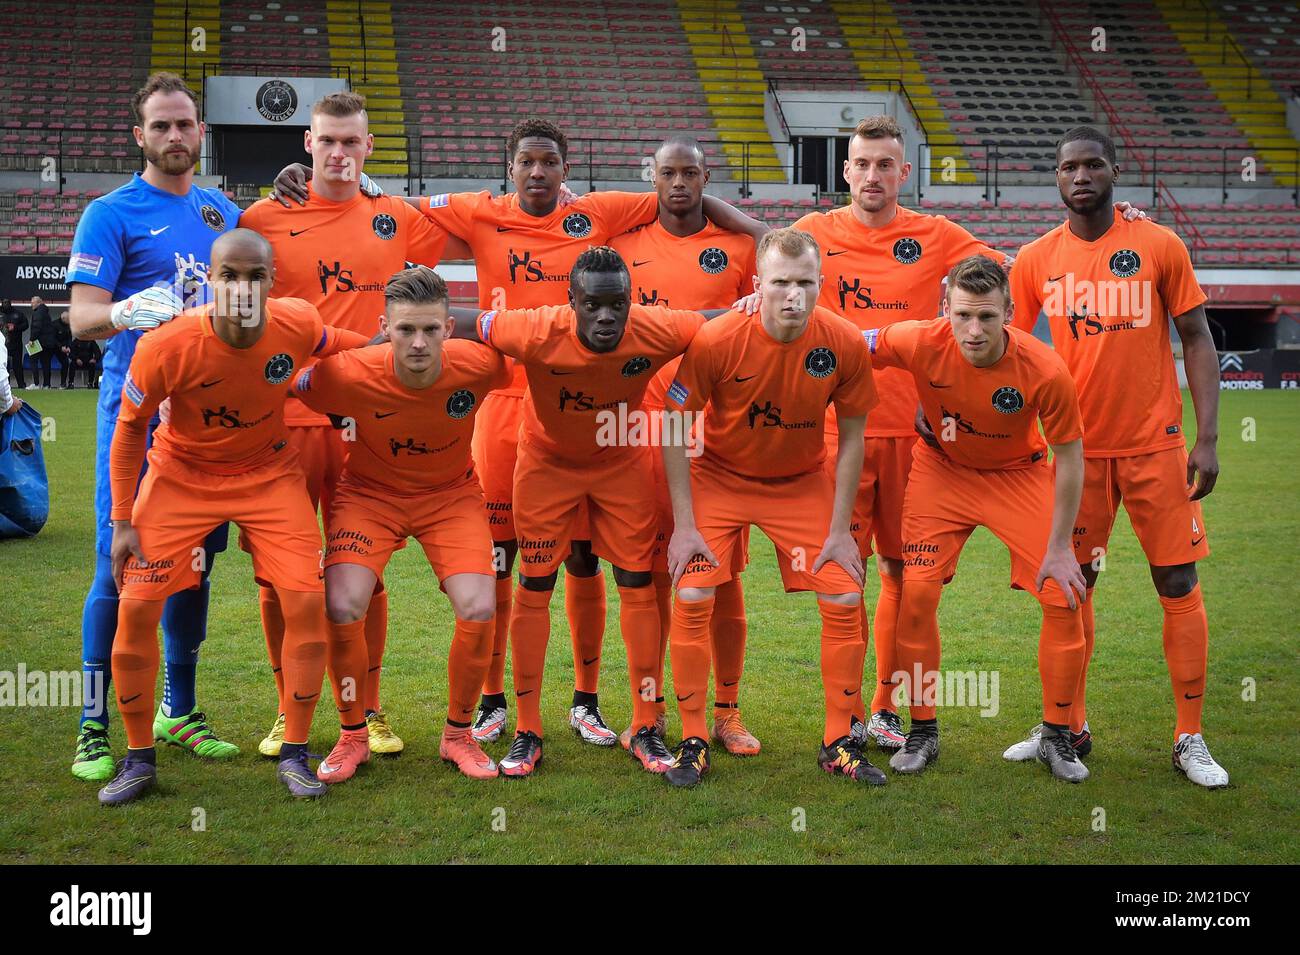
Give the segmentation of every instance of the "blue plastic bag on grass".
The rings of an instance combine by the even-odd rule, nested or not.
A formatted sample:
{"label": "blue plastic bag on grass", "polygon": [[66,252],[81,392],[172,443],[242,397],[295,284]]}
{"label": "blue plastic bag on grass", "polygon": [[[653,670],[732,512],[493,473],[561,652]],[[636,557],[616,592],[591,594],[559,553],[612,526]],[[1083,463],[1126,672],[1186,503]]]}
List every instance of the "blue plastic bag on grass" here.
{"label": "blue plastic bag on grass", "polygon": [[49,513],[48,483],[41,440],[42,416],[27,402],[16,414],[0,417],[0,539],[34,537],[45,524]]}

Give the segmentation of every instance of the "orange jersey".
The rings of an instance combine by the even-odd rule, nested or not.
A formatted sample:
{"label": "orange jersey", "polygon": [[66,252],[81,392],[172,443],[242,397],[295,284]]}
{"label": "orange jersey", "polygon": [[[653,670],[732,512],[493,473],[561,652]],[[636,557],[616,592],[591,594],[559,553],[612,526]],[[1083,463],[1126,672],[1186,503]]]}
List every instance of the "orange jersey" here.
{"label": "orange jersey", "polygon": [[750,236],[726,231],[707,221],[702,231],[681,238],[668,232],[657,219],[614,238],[608,243],[619,253],[629,268],[633,298],[638,304],[697,309],[729,308],[739,298],[753,291],[755,268],[755,244]]}
{"label": "orange jersey", "polygon": [[1183,314],[1208,300],[1196,279],[1186,247],[1172,230],[1147,220],[1126,221],[1117,215],[1111,228],[1093,243],[1074,236],[1066,222],[1021,249],[1010,276],[1016,327],[1031,331],[1041,310],[1047,315],[1054,344],[1077,383],[1087,438],[1084,454],[1093,458],[1143,454],[1184,445],[1182,403],[1170,341],[1169,318]]}
{"label": "orange jersey", "polygon": [[333,356],[303,371],[295,380],[292,392],[314,411],[346,416],[356,428],[342,479],[373,490],[405,494],[437,490],[474,474],[470,448],[475,416],[485,394],[509,381],[506,363],[498,352],[473,342],[452,339],[443,344],[441,372],[430,388],[410,389],[397,378],[391,343],[384,343]]}
{"label": "orange jersey", "polygon": [[[240,218],[239,226],[257,231],[271,242],[275,256],[275,275],[271,296],[301,298],[315,305],[326,324],[364,334],[368,341],[378,333],[386,282],[409,262],[434,266],[441,260],[448,234],[397,196],[367,197],[361,194],[343,203],[326,200],[312,190],[307,205],[285,208],[269,197],[254,203]],[[291,425],[328,425],[328,419],[310,412],[295,399],[286,407],[286,418]]]}
{"label": "orange jersey", "polygon": [[365,344],[364,336],[324,325],[315,307],[298,299],[280,299],[267,302],[264,333],[250,348],[234,348],[218,338],[211,324],[212,305],[189,309],[140,340],[124,383],[122,407],[111,453],[114,519],[129,519],[139,471],[130,464],[137,440],[142,451],[145,428],[165,397],[171,399],[170,418],[154,432],[153,449],[173,456],[194,467],[216,474],[238,474],[268,464],[289,445],[284,410],[293,374],[313,358]]}
{"label": "orange jersey", "polygon": [[[565,304],[570,274],[579,255],[588,248],[607,244],[612,237],[657,216],[657,195],[653,192],[642,193],[612,192],[589,193],[568,206],[558,207],[546,216],[532,216],[520,207],[517,193],[497,197],[486,192],[445,194],[420,198],[420,212],[448,232],[466,241],[474,255],[480,309],[516,309]],[[507,394],[522,395],[525,384],[523,371],[518,368]]]}
{"label": "orange jersey", "polygon": [[592,352],[578,339],[576,314],[570,306],[483,312],[478,319],[479,338],[522,363],[527,376],[528,393],[525,399],[521,439],[544,452],[577,463],[605,460],[635,449],[608,439],[610,412],[617,420],[620,405],[630,410],[640,409],[647,385],[662,366],[685,351],[706,320],[700,313],[653,306],[632,305],[623,337],[615,349],[607,353]]}
{"label": "orange jersey", "polygon": [[925,321],[908,321],[865,333],[873,366],[897,368],[911,374],[927,418],[941,442],[945,455],[955,462],[976,469],[1005,469],[1026,467],[1046,456],[1047,444],[1063,444],[1081,438],[1083,431],[1074,384],[1062,359],[1030,334],[1010,327],[1004,355],[990,367],[975,367],[963,356],[948,319],[942,317]]}
{"label": "orange jersey", "polygon": [[666,397],[668,410],[699,411],[710,405],[704,420],[702,464],[714,464],[739,475],[758,478],[794,477],[821,468],[826,454],[824,432],[828,404],[834,403],[838,413],[849,418],[866,414],[878,401],[867,349],[859,330],[826,308],[816,306],[802,335],[791,343],[776,342],[763,327],[760,316],[731,311],[708,322],[690,345]]}
{"label": "orange jersey", "polygon": [[[900,206],[893,221],[883,228],[869,228],[858,221],[849,207],[807,214],[793,226],[811,234],[820,245],[824,282],[818,303],[866,330],[906,320],[927,320],[940,314],[944,278],[954,265],[967,256],[983,254],[1002,264],[1006,257],[975,238],[961,226],[943,216],[920,213]],[[910,378],[898,370],[882,369],[875,380],[882,400],[867,422],[867,437],[914,437],[914,420],[918,396]]]}

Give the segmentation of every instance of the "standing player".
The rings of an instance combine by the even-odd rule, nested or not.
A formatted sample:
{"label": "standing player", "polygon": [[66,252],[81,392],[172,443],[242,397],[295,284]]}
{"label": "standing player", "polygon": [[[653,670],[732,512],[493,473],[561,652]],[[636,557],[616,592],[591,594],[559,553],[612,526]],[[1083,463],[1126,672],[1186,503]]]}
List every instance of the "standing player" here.
{"label": "standing player", "polygon": [[[1005,258],[949,219],[910,210],[898,204],[899,192],[910,176],[911,164],[904,161],[903,131],[890,116],[871,116],[859,122],[850,141],[843,171],[852,198],[848,206],[825,213],[815,212],[802,217],[794,226],[814,236],[821,248],[824,282],[818,303],[866,330],[909,319],[929,320],[939,314],[943,278],[954,265],[967,256],[981,254],[1002,262]],[[884,749],[898,749],[904,739],[894,700],[895,646],[903,567],[900,515],[916,437],[914,422],[918,398],[910,376],[898,369],[883,368],[876,372],[881,402],[867,426],[862,475],[854,507],[853,528],[864,561],[875,549],[881,588],[874,618],[877,679],[866,724],[868,700],[855,701],[854,735],[864,746],[870,736]],[[827,421],[828,451],[838,444],[836,421],[832,414]],[[865,602],[862,609],[864,640],[867,631]]]}
{"label": "standing player", "polygon": [[452,327],[446,285],[433,270],[420,266],[396,273],[387,284],[385,313],[379,325],[389,341],[327,358],[299,374],[293,392],[314,410],[343,416],[355,436],[327,518],[325,568],[326,606],[331,625],[330,672],[342,725],[339,743],[317,769],[319,778],[330,783],[347,780],[370,755],[363,700],[368,662],[363,627],[370,596],[392,553],[416,537],[453,606],[456,619],[449,658],[448,711],[440,746],[441,757],[472,778],[495,778],[498,769],[470,735],[471,720],[490,658],[495,604],[491,539],[470,451],[474,414],[487,392],[508,382],[510,373],[499,352],[464,341],[446,341]]}
{"label": "standing player", "polygon": [[645,389],[655,372],[683,352],[705,319],[699,312],[631,305],[628,271],[617,253],[605,246],[580,254],[571,274],[570,305],[486,312],[457,333],[476,337],[519,361],[528,379],[513,496],[522,568],[511,619],[515,690],[519,708],[515,740],[500,766],[504,776],[528,776],[542,759],[541,683],[550,624],[549,604],[563,557],[568,552],[581,514],[589,523],[593,553],[611,562],[621,598],[620,624],[626,648],[633,707],[630,753],[650,772],[665,772],[673,760],[656,728],[657,663],[660,627],[652,574],[655,531],[650,437],[618,424],[641,407]]}
{"label": "standing player", "polygon": [[[1228,773],[1213,760],[1200,731],[1206,681],[1208,624],[1195,564],[1210,553],[1200,501],[1214,489],[1220,467],[1217,456],[1219,368],[1203,305],[1207,298],[1197,282],[1186,247],[1174,232],[1155,223],[1117,219],[1111,200],[1119,174],[1113,140],[1093,127],[1070,129],[1057,146],[1057,184],[1067,212],[1067,221],[1023,249],[1012,274],[1016,327],[1031,330],[1041,310],[1047,315],[1054,344],[1077,382],[1087,438],[1084,496],[1075,525],[1074,548],[1090,591],[1094,588],[1119,504],[1122,500],[1150,565],[1150,573],[1164,611],[1163,640],[1177,708],[1172,763],[1194,783],[1214,789],[1228,785]],[[1185,366],[1197,421],[1196,442],[1189,456],[1182,432],[1183,411],[1168,330],[1170,318],[1183,344]],[[1084,699],[1086,670],[1070,720],[1079,745],[1091,749]],[[1095,638],[1092,599],[1084,605],[1085,637],[1089,659]],[[1023,759],[1032,738],[1007,750],[1007,759]]]}
{"label": "standing player", "polygon": [[[112,654],[113,677],[130,750],[115,776],[98,794],[102,804],[128,803],[154,786],[156,774],[150,719],[158,661],[157,630],[166,597],[197,582],[201,572],[192,555],[213,528],[231,520],[239,523],[251,554],[256,579],[278,589],[285,620],[286,731],[277,776],[296,798],[321,796],[325,788],[308,767],[306,743],[325,668],[326,638],[319,529],[284,422],[284,406],[293,372],[310,359],[366,343],[363,336],[325,326],[311,304],[290,298],[266,302],[274,271],[272,250],[266,240],[247,229],[235,229],[212,243],[211,275],[218,294],[215,303],[187,311],[140,342],[125,378],[119,419],[111,450],[113,578],[120,583],[118,635]],[[165,398],[171,401],[170,420],[158,427],[144,480],[136,486],[146,453],[149,421]]]}
{"label": "standing player", "polygon": [[[82,658],[87,680],[108,676],[118,617],[118,592],[111,568],[109,452],[118,421],[124,376],[143,333],[173,318],[183,307],[204,302],[212,242],[235,225],[241,211],[219,191],[192,184],[205,133],[194,95],[177,74],[155,72],[131,100],[137,124],[132,131],[144,154],[145,168],[128,183],[89,204],[77,225],[66,280],[71,290],[70,326],[76,338],[104,340],[103,377],[96,418],[95,499],[96,549],[95,576],[83,607]],[[152,725],[155,737],[207,758],[230,758],[239,752],[235,745],[218,739],[196,704],[195,677],[199,649],[205,637],[212,559],[226,547],[227,530],[222,524],[203,542],[204,566],[193,587],[172,592],[162,612],[166,664],[163,699]],[[72,773],[79,778],[103,783],[113,775],[106,706],[100,698],[83,708]]]}
{"label": "standing player", "polygon": [[[899,368],[912,377],[928,421],[941,423],[937,450],[918,442],[902,511],[904,573],[898,635],[898,665],[910,704],[911,725],[903,746],[889,761],[897,772],[918,773],[939,756],[939,737],[933,695],[941,678],[938,609],[943,585],[953,577],[962,548],[975,527],[984,526],[1006,544],[1011,554],[1012,587],[1035,593],[1043,609],[1038,656],[1045,721],[1035,754],[1058,778],[1078,783],[1089,775],[1070,742],[1068,719],[1085,662],[1080,604],[1086,587],[1072,552],[1070,536],[1083,482],[1082,427],[1074,385],[1060,357],[1027,333],[1005,327],[1012,317],[1008,283],[1002,268],[984,255],[959,262],[948,275],[944,318],[892,324],[866,333],[873,366]],[[1047,460],[1048,446],[1054,455],[1054,468]]]}
{"label": "standing player", "polygon": [[[374,149],[363,97],[350,91],[329,94],[313,105],[310,129],[305,132],[305,147],[312,157],[311,201],[305,205],[285,205],[268,196],[245,211],[241,225],[258,231],[272,243],[277,259],[276,295],[313,302],[327,324],[355,331],[369,339],[377,333],[384,306],[385,282],[409,262],[436,264],[443,255],[447,235],[397,197],[363,195],[360,184],[365,159]],[[291,398],[285,409],[290,436],[299,453],[311,497],[327,519],[347,451],[342,432],[332,427],[329,419]],[[379,701],[380,676],[387,629],[387,594],[379,578],[363,622],[370,663],[364,705],[371,751],[394,754],[403,748],[403,742],[391,729]],[[276,756],[283,736],[285,707],[280,648],[285,627],[274,588],[261,588],[262,619],[279,698],[278,720],[258,748],[266,756]]]}
{"label": "standing player", "polygon": [[[690,465],[681,433],[663,439],[664,466],[675,522],[667,560],[678,595],[672,611],[672,665],[683,736],[666,779],[675,786],[695,785],[710,768],[705,715],[710,659],[708,636],[716,587],[730,579],[744,528],[755,523],[773,540],[786,591],[815,591],[822,620],[821,663],[827,717],[818,762],[822,769],[874,785],[885,783],[884,773],[869,764],[850,732],[854,698],[860,694],[865,650],[860,613],[863,562],[849,529],[852,506],[861,471],[864,418],[877,401],[869,360],[860,332],[850,323],[815,304],[822,280],[818,245],[810,235],[791,228],[769,232],[757,247],[758,289],[763,294],[758,317],[733,311],[711,322],[692,343],[667,394],[669,413],[709,409],[704,421],[702,457]],[[833,483],[824,468],[824,424],[829,404],[835,404],[843,434],[856,438],[839,445]]]}
{"label": "standing player", "polygon": [[[610,244],[629,266],[634,302],[701,309],[726,308],[753,289],[754,243],[748,235],[726,231],[710,221],[703,211],[704,189],[710,178],[702,147],[690,137],[674,136],[663,141],[654,155],[654,178],[658,200],[658,219],[613,239]],[[757,755],[761,745],[741,720],[738,701],[746,638],[746,621],[741,580],[738,575],[717,588],[710,633],[715,675],[714,721],[711,733],[732,755]],[[663,473],[661,454],[653,453],[658,529],[654,576],[660,619],[659,669],[656,683],[657,733],[664,735],[663,664],[670,632],[672,582],[667,570],[667,543],[672,534],[672,512]],[[665,394],[675,377],[681,359],[673,359],[654,378],[646,390],[644,406],[648,412],[663,412]],[[625,749],[631,744],[631,726],[619,738]]]}

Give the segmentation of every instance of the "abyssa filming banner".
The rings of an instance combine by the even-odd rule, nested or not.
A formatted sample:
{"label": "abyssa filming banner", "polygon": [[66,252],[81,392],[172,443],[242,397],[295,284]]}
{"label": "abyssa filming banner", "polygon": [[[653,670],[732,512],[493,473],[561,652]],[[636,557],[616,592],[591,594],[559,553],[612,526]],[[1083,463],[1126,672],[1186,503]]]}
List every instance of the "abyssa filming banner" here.
{"label": "abyssa filming banner", "polygon": [[312,104],[325,95],[346,90],[346,82],[340,77],[214,76],[206,79],[204,90],[204,118],[209,126],[258,126],[309,127]]}
{"label": "abyssa filming banner", "polygon": [[69,300],[69,294],[65,284],[65,280],[69,256],[65,255],[10,255],[0,256],[0,298],[8,299],[15,303],[26,303],[34,296],[39,296],[47,302],[65,302]]}
{"label": "abyssa filming banner", "polygon": [[1300,389],[1300,349],[1259,349],[1248,351],[1218,353],[1220,369],[1220,390]]}

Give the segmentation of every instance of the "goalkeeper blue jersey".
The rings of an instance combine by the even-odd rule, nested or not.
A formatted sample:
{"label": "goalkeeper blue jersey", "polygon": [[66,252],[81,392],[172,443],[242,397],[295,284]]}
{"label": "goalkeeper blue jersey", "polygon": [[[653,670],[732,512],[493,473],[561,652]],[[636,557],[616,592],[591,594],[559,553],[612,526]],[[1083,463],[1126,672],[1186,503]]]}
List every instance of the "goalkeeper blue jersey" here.
{"label": "goalkeeper blue jersey", "polygon": [[[77,226],[67,272],[66,284],[83,283],[108,290],[114,303],[151,286],[169,286],[187,307],[208,302],[207,276],[212,242],[223,233],[237,226],[241,210],[219,190],[193,186],[185,196],[178,196],[151,186],[137,172],[130,182],[88,204]],[[105,340],[96,429],[95,491],[96,543],[99,552],[109,554],[111,540],[108,456],[120,406],[125,375],[142,332],[128,329]]]}

